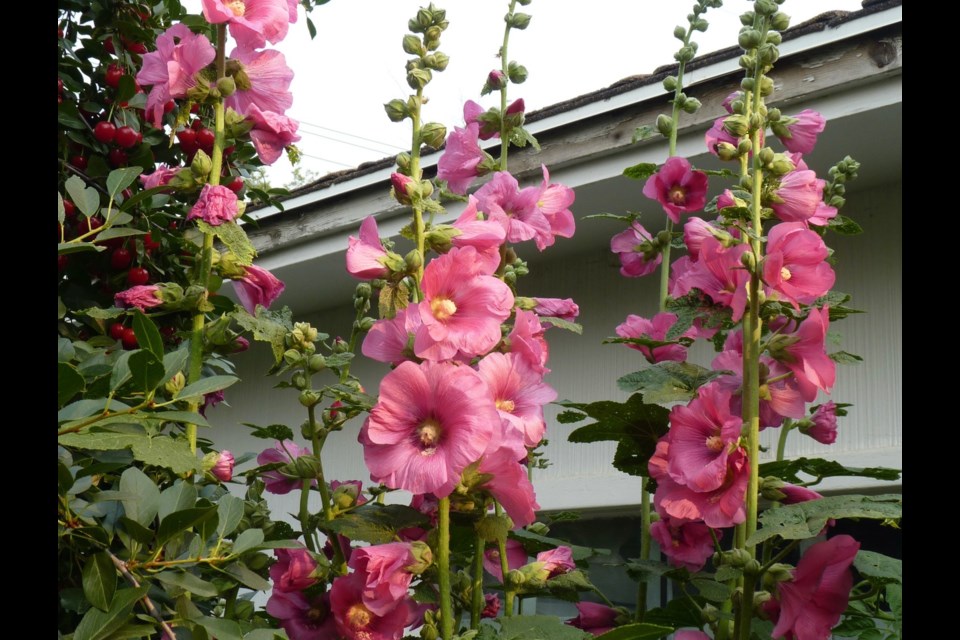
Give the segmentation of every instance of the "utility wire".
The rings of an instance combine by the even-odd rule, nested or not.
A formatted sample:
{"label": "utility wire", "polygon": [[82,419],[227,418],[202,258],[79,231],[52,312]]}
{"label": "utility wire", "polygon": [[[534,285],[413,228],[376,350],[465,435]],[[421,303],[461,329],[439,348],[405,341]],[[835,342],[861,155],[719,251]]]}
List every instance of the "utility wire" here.
{"label": "utility wire", "polygon": [[365,141],[389,147],[400,150],[404,150],[404,147],[360,136],[343,131],[319,125],[302,120],[298,120],[300,124],[335,133]]}

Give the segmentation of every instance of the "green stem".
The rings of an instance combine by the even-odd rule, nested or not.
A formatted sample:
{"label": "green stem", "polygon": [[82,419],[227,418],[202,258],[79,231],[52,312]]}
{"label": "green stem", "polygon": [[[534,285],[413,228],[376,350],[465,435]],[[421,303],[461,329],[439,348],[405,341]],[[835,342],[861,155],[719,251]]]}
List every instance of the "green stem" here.
{"label": "green stem", "polygon": [[[645,561],[650,559],[651,553],[651,538],[650,534],[651,520],[651,514],[650,495],[647,489],[647,477],[642,478],[641,505],[641,541],[640,558]],[[640,580],[638,584],[635,618],[636,623],[642,622],[646,613],[648,590],[648,580]]]}
{"label": "green stem", "polygon": [[764,563],[759,572],[761,575],[770,569],[772,565],[778,562],[788,555],[789,553],[799,545],[800,540],[793,540],[770,559]]}
{"label": "green stem", "polygon": [[[509,137],[507,134],[505,118],[507,106],[507,86],[510,80],[506,79],[499,91],[500,95],[501,129],[501,149],[499,163],[501,171],[507,171],[507,166],[509,143]],[[508,50],[509,36],[511,27],[508,21],[504,30],[502,45],[499,52],[501,61],[501,71],[505,77],[509,79]],[[516,0],[511,0],[508,11],[508,16],[513,16],[516,5]]]}
{"label": "green stem", "polygon": [[[515,592],[512,588],[507,586],[507,576],[510,571],[506,549],[506,538],[498,539],[498,549],[501,569],[502,579],[505,591],[505,600],[504,615],[510,618],[514,613],[514,604]],[[501,505],[498,501],[494,501],[495,512],[499,518],[503,513]]]}
{"label": "green stem", "polygon": [[786,419],[782,425],[780,434],[778,440],[776,455],[776,459],[778,462],[784,459],[786,443],[789,432],[794,428],[792,420]]}
{"label": "green stem", "polygon": [[[321,506],[325,522],[331,522],[334,518],[331,499],[325,478],[322,461],[322,451],[328,432],[317,424],[315,410],[315,406],[309,406],[308,411],[309,426],[312,436],[313,454],[317,461],[317,470],[316,479],[321,499]],[[333,564],[341,575],[346,574],[345,556],[340,544],[339,536],[327,533],[334,553]],[[303,536],[307,536],[306,530]]]}
{"label": "green stem", "polygon": [[439,499],[438,520],[439,530],[437,556],[440,598],[440,623],[441,639],[446,640],[451,640],[454,633],[454,615],[451,594],[450,565],[450,501],[449,497]]}
{"label": "green stem", "polygon": [[483,562],[485,546],[485,540],[481,535],[477,534],[475,541],[475,552],[473,560],[472,593],[470,627],[472,631],[478,629],[484,604],[483,583]]}
{"label": "green stem", "polygon": [[314,541],[311,529],[309,525],[309,495],[312,479],[304,479],[302,482],[300,501],[299,518],[305,543],[311,552],[316,552]]}
{"label": "green stem", "polygon": [[236,585],[228,590],[225,595],[224,616],[225,619],[234,619],[235,615],[235,607],[240,585]]}
{"label": "green stem", "polygon": [[[423,95],[423,88],[418,88],[416,96],[416,108],[411,110],[412,130],[411,153],[410,176],[418,185],[422,178],[422,172],[420,164],[421,130],[421,114]],[[414,198],[412,204],[414,223],[415,239],[420,262],[415,275],[416,286],[415,291],[417,302],[422,301],[422,292],[420,286],[423,277],[425,256],[425,227],[423,217],[423,206],[420,198]]]}

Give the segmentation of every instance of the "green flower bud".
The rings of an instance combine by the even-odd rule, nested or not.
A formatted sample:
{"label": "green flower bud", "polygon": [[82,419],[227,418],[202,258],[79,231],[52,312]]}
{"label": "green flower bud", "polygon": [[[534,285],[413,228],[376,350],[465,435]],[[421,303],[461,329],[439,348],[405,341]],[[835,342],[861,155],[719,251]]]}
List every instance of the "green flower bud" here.
{"label": "green flower bud", "polygon": [[389,119],[393,122],[399,122],[409,116],[409,112],[406,104],[401,100],[395,99],[383,105]]}
{"label": "green flower bud", "polygon": [[779,108],[771,108],[768,110],[767,117],[768,121],[772,123],[780,121],[782,114]]}
{"label": "green flower bud", "polygon": [[406,78],[408,85],[415,90],[423,89],[432,79],[432,72],[428,69],[413,69],[408,72]]}
{"label": "green flower bud", "polygon": [[777,12],[779,7],[774,0],[756,0],[754,4],[754,11],[761,16],[769,16],[773,15]]}
{"label": "green flower bud", "polygon": [[172,397],[176,397],[183,389],[186,385],[186,380],[184,374],[180,371],[179,371],[171,377],[164,385],[165,391]]}
{"label": "green flower bud", "polygon": [[741,88],[745,91],[753,91],[755,87],[755,78],[747,77],[742,79],[740,84]]}
{"label": "green flower bud", "polygon": [[745,135],[749,132],[749,126],[747,118],[741,115],[734,114],[725,118],[723,124],[724,129],[731,135],[739,138]]}
{"label": "green flower bud", "polygon": [[744,55],[741,55],[738,61],[740,67],[748,71],[753,69],[756,61],[754,57],[745,53]]}
{"label": "green flower bud", "polygon": [[757,29],[746,29],[741,32],[738,37],[738,43],[741,48],[748,51],[756,48],[762,42],[762,35]]}
{"label": "green flower bud", "polygon": [[759,152],[758,156],[760,160],[763,165],[769,165],[773,161],[774,155],[774,151],[769,147],[763,147]]}
{"label": "green flower bud", "polygon": [[755,12],[745,12],[739,16],[740,21],[743,26],[752,26],[754,22],[755,16]]}
{"label": "green flower bud", "polygon": [[424,144],[438,150],[444,143],[446,137],[447,131],[445,126],[439,123],[431,122],[422,126],[421,131],[421,140]]}
{"label": "green flower bud", "polygon": [[520,13],[515,13],[505,15],[505,20],[510,27],[520,30],[526,29],[530,22],[531,18],[530,14]]}
{"label": "green flower bud", "polygon": [[686,38],[687,33],[686,32],[686,28],[682,26],[676,26],[673,32],[674,37],[682,41]]}
{"label": "green flower bud", "polygon": [[[427,8],[420,8],[417,14],[416,19],[417,24],[421,30],[425,30],[432,26],[434,21],[433,13]],[[412,28],[411,31],[415,31]]]}
{"label": "green flower bud", "polygon": [[689,114],[693,114],[697,112],[700,108],[702,106],[700,101],[697,98],[689,97],[684,100],[682,107],[683,111]]}
{"label": "green flower bud", "polygon": [[777,175],[781,176],[794,170],[796,167],[792,160],[785,154],[779,153],[774,155],[773,159],[769,164],[769,169]]}
{"label": "green flower bud", "polygon": [[366,282],[361,282],[363,283],[358,284],[355,290],[355,297],[361,299],[367,299],[371,298],[372,294],[372,288],[370,284]]}
{"label": "green flower bud", "polygon": [[774,44],[767,42],[758,49],[758,56],[761,63],[767,66],[770,66],[776,63],[779,58],[779,49]]}
{"label": "green flower bud", "polygon": [[440,27],[435,25],[426,30],[424,40],[427,50],[431,51],[435,50],[439,47],[442,30]]}
{"label": "green flower bud", "polygon": [[692,27],[695,30],[699,31],[704,32],[708,29],[709,25],[708,21],[704,19],[700,18],[693,22]]}
{"label": "green flower bud", "polygon": [[539,522],[535,522],[530,525],[528,525],[527,530],[532,533],[539,535],[546,536],[549,532],[549,527],[545,523]]}
{"label": "green flower bud", "polygon": [[419,541],[415,541],[411,543],[411,552],[414,558],[414,562],[404,568],[412,574],[419,575],[426,571],[433,563],[433,556],[431,548],[425,542]]}
{"label": "green flower bud", "polygon": [[301,390],[307,388],[308,382],[305,374],[301,371],[296,371],[291,378],[291,383],[296,389]]}
{"label": "green flower bud", "polygon": [[365,317],[360,321],[359,330],[365,332],[370,330],[376,322],[374,318],[370,317]]}
{"label": "green flower bud", "polygon": [[202,179],[207,177],[210,173],[212,169],[212,159],[202,150],[197,150],[191,163],[190,169],[193,175]]}
{"label": "green flower bud", "polygon": [[288,364],[292,365],[296,365],[300,360],[302,356],[300,352],[295,349],[288,349],[283,353],[283,358]]}
{"label": "green flower bud", "polygon": [[656,125],[657,130],[665,137],[670,137],[673,126],[673,119],[665,114],[661,114],[657,116]]}
{"label": "green flower bud", "polygon": [[403,259],[407,270],[414,271],[418,269],[422,263],[422,257],[420,253],[417,249],[413,249],[405,255]]}
{"label": "green flower bud", "polygon": [[425,54],[425,50],[421,41],[416,35],[408,34],[403,37],[402,46],[404,52],[411,55],[422,56]]}
{"label": "green flower bud", "polygon": [[315,373],[320,371],[326,368],[326,362],[324,356],[319,354],[315,354],[309,357],[308,366],[310,371]]}
{"label": "green flower bud", "polygon": [[751,274],[756,272],[756,257],[753,252],[747,251],[740,256],[740,261],[746,269]]}
{"label": "green flower bud", "polygon": [[749,138],[745,138],[739,142],[736,148],[738,155],[747,154],[751,152],[753,147],[752,142]]}
{"label": "green flower bud", "polygon": [[480,519],[476,525],[476,532],[487,542],[497,542],[506,539],[507,534],[510,530],[512,523],[506,516],[489,514]]}
{"label": "green flower bud", "polygon": [[400,152],[396,157],[396,162],[400,173],[409,174],[411,167],[411,162],[412,160],[410,154],[406,152]]}
{"label": "green flower bud", "polygon": [[675,76],[667,76],[663,81],[663,86],[666,91],[670,92],[675,91],[678,83],[678,78]]}
{"label": "green flower bud", "polygon": [[441,52],[437,52],[426,56],[423,60],[424,65],[428,68],[438,71],[444,71],[447,67],[449,63],[449,57]]}
{"label": "green flower bud", "polygon": [[526,581],[526,577],[519,569],[514,569],[509,571],[505,577],[504,584],[510,586],[520,586]]}
{"label": "green flower bud", "polygon": [[770,31],[767,35],[766,41],[773,45],[780,45],[782,42],[782,36],[779,32],[775,31]]}
{"label": "green flower bud", "polygon": [[313,479],[317,477],[320,469],[320,460],[313,455],[299,456],[296,460],[281,468],[281,472],[288,472],[291,476],[305,479]]}
{"label": "green flower bud", "polygon": [[767,97],[773,94],[774,90],[774,83],[773,79],[767,76],[763,76],[761,80],[760,93],[762,97]]}
{"label": "green flower bud", "polygon": [[511,83],[522,84],[528,78],[528,70],[522,65],[513,61],[511,61],[508,66],[508,70],[507,74]]}
{"label": "green flower bud", "polygon": [[316,391],[304,389],[299,395],[298,400],[302,406],[308,408],[316,405],[322,400],[322,395]]}
{"label": "green flower bud", "polygon": [[765,573],[763,579],[764,586],[772,590],[777,583],[792,581],[794,576],[792,570],[794,568],[789,565],[781,563],[774,563]]}
{"label": "green flower bud", "polygon": [[[731,161],[737,159],[739,156],[738,147],[726,142],[720,142],[716,144],[715,149],[719,158],[725,161]],[[744,141],[749,143],[749,140]]]}
{"label": "green flower bud", "polygon": [[696,48],[693,43],[692,43],[683,47],[677,52],[674,55],[675,60],[683,63],[691,61],[696,55]]}
{"label": "green flower bud", "polygon": [[424,640],[437,640],[441,637],[438,629],[435,624],[424,624],[420,632],[420,637]]}
{"label": "green flower bud", "polygon": [[720,612],[718,608],[707,603],[701,610],[701,621],[708,624],[716,623],[720,618]]}

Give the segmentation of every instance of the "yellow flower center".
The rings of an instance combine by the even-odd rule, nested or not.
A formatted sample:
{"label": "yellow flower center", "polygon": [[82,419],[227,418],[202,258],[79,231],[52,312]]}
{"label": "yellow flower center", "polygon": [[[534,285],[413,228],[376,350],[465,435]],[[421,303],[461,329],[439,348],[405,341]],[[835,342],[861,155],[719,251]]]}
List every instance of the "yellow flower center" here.
{"label": "yellow flower center", "polygon": [[430,304],[432,313],[435,318],[441,322],[446,320],[455,314],[457,310],[456,304],[448,298],[439,296],[432,299]]}
{"label": "yellow flower center", "polygon": [[361,603],[357,603],[350,607],[347,612],[345,618],[349,628],[356,631],[364,629],[371,623],[373,616],[371,612]]}
{"label": "yellow flower center", "polygon": [[780,271],[781,281],[789,281],[792,275],[789,269],[783,266]]}
{"label": "yellow flower center", "polygon": [[686,196],[685,190],[679,186],[675,186],[668,190],[667,199],[672,203],[677,205],[681,205],[685,204]]}
{"label": "yellow flower center", "polygon": [[224,5],[237,17],[243,17],[245,14],[245,4],[244,0],[228,0]]}
{"label": "yellow flower center", "polygon": [[417,429],[417,436],[420,443],[422,445],[421,454],[425,456],[433,455],[436,451],[436,446],[440,436],[441,430],[439,422],[433,418],[427,418]]}
{"label": "yellow flower center", "polygon": [[707,438],[705,443],[707,448],[711,451],[716,452],[720,452],[723,448],[723,443],[721,437],[718,435],[714,435]]}
{"label": "yellow flower center", "polygon": [[507,399],[498,399],[495,403],[497,409],[510,413],[515,410],[515,405],[514,401]]}

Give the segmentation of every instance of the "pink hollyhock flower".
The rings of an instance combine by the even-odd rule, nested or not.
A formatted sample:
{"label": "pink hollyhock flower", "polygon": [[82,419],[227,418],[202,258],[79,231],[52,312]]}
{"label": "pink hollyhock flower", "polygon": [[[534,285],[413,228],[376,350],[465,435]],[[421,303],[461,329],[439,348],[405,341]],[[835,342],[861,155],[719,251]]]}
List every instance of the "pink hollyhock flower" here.
{"label": "pink hollyhock flower", "polygon": [[657,172],[648,178],[643,189],[643,194],[649,198],[659,202],[667,216],[675,223],[679,223],[680,214],[700,210],[705,206],[708,181],[706,173],[693,170],[688,160],[682,157],[676,156],[669,158]]}
{"label": "pink hollyhock flower", "polygon": [[464,195],[471,182],[480,174],[479,165],[485,159],[486,155],[479,145],[479,124],[472,123],[463,128],[455,127],[454,132],[448,135],[444,151],[438,162],[437,169],[437,179],[446,181],[450,191],[457,194]]}
{"label": "pink hollyhock flower", "polygon": [[827,354],[825,348],[825,340],[829,324],[829,309],[825,307],[821,310],[811,309],[806,319],[801,322],[796,332],[790,336],[784,336],[783,346],[778,345],[772,349],[772,355],[786,366],[793,372],[804,400],[811,403],[816,397],[817,389],[829,393],[834,384],[836,364]]}
{"label": "pink hollyhock flower", "polygon": [[634,221],[628,229],[612,237],[610,245],[612,252],[618,254],[621,263],[620,274],[626,277],[637,277],[646,275],[654,271],[662,261],[662,254],[658,248],[654,248],[652,243],[653,237],[638,221]]}
{"label": "pink hollyhock flower", "polygon": [[358,239],[352,236],[348,237],[348,248],[346,252],[346,269],[354,278],[363,279],[385,278],[391,272],[385,265],[385,261],[388,255],[381,243],[375,218],[371,215],[365,218],[360,227]]}
{"label": "pink hollyhock flower", "polygon": [[514,322],[514,326],[508,337],[511,352],[521,356],[536,371],[545,374],[551,372],[545,366],[549,356],[549,347],[543,335],[545,331],[536,314],[530,311],[517,309]]}
{"label": "pink hollyhock flower", "polygon": [[791,116],[790,120],[796,120],[783,127],[783,131],[776,132],[777,136],[788,151],[806,154],[812,151],[816,143],[818,135],[824,130],[826,122],[821,114],[809,109],[805,109],[795,116]]}
{"label": "pink hollyhock flower", "polygon": [[177,24],[167,30],[156,39],[157,50],[143,55],[143,65],[136,77],[137,82],[143,85],[153,85],[146,102],[145,114],[148,120],[156,127],[160,128],[165,104],[172,98],[184,98],[188,90],[196,84],[195,75],[214,60],[216,53],[215,48],[205,36],[192,33],[186,25]]}
{"label": "pink hollyhock flower", "polygon": [[547,219],[552,233],[547,237],[536,236],[535,240],[539,251],[553,244],[556,236],[571,238],[575,232],[575,219],[569,208],[575,200],[575,194],[573,189],[561,184],[549,182],[549,174],[546,165],[542,165],[543,179],[536,204],[542,215]]}
{"label": "pink hollyhock flower", "polygon": [[[518,569],[527,563],[527,555],[521,543],[511,538],[506,540],[505,547],[508,563],[508,570]],[[503,577],[499,549],[496,545],[485,550],[483,564],[486,571],[502,582]]]}
{"label": "pink hollyhock flower", "polygon": [[534,239],[540,251],[553,242],[550,222],[538,206],[540,188],[528,187],[521,190],[517,181],[510,173],[501,171],[494,174],[493,178],[479,189],[476,193],[479,209],[487,214],[488,218],[502,225],[506,233],[506,241],[513,243]]}
{"label": "pink hollyhock flower", "polygon": [[781,179],[779,187],[775,190],[773,199],[769,205],[780,220],[787,222],[805,222],[816,214],[823,197],[824,181],[818,179],[812,170],[795,170],[784,175]]}
{"label": "pink hollyhock flower", "polygon": [[380,387],[380,397],[360,431],[359,440],[364,446],[364,458],[373,480],[417,494],[432,493],[441,498],[448,496],[459,482],[462,471],[484,453],[500,419],[489,391],[483,379],[473,369],[444,362],[415,364],[411,362],[404,362],[383,378]]}
{"label": "pink hollyhock flower", "polygon": [[848,535],[838,535],[826,541],[814,544],[804,554],[793,571],[793,580],[779,583],[777,588],[780,607],[777,621],[772,633],[773,637],[793,638],[797,640],[825,640],[831,636],[831,630],[838,622],[847,605],[850,591],[853,585],[853,575],[850,569],[861,544]]}
{"label": "pink hollyhock flower", "polygon": [[[258,466],[281,462],[286,463],[295,461],[298,457],[313,455],[308,447],[301,448],[288,439],[282,442],[277,441],[274,447],[263,450],[257,457]],[[283,475],[278,469],[262,473],[261,478],[264,482],[266,491],[278,495],[284,495],[303,486],[303,480],[299,478],[291,478]],[[312,483],[316,485],[316,479]]]}
{"label": "pink hollyhock flower", "polygon": [[259,51],[238,47],[231,52],[230,57],[240,62],[243,70],[249,82],[249,88],[237,87],[236,91],[224,101],[226,106],[243,115],[248,114],[250,105],[255,104],[264,112],[283,114],[292,106],[293,97],[289,89],[294,73],[287,65],[283,54],[275,49]]}
{"label": "pink hollyhock flower", "polygon": [[617,626],[617,619],[620,615],[619,611],[603,604],[583,601],[575,603],[579,613],[577,617],[567,621],[565,623],[597,636],[602,635]]}
{"label": "pink hollyhock flower", "polygon": [[204,184],[198,199],[187,216],[187,220],[200,218],[212,226],[218,226],[226,222],[231,222],[239,215],[238,206],[238,199],[235,193],[226,187],[221,185]]}
{"label": "pink hollyhock flower", "polygon": [[712,154],[719,157],[718,148],[720,144],[730,145],[734,148],[738,146],[739,139],[727,132],[723,125],[725,117],[721,117],[716,119],[711,127],[705,134],[705,141],[708,151]]}
{"label": "pink hollyhock flower", "polygon": [[284,592],[299,592],[316,583],[317,579],[313,575],[318,566],[316,561],[308,550],[304,548],[284,549],[274,549],[277,560],[269,569],[270,578],[274,584],[274,590]]}
{"label": "pink hollyhock flower", "polygon": [[500,504],[517,527],[529,525],[535,520],[536,512],[540,507],[536,500],[534,488],[529,479],[527,467],[518,461],[514,448],[503,445],[493,451],[484,454],[477,471],[492,476],[483,486]]}
{"label": "pink hollyhock flower", "polygon": [[572,554],[572,548],[565,546],[560,546],[550,550],[541,552],[536,557],[535,562],[544,562],[544,568],[548,573],[548,579],[568,572],[574,570],[576,567]]}
{"label": "pink hollyhock flower", "polygon": [[499,266],[501,260],[500,249],[506,239],[506,232],[502,225],[496,222],[477,218],[477,199],[471,194],[465,209],[452,226],[459,233],[451,238],[451,244],[455,247],[473,246],[477,251],[478,257],[483,263],[482,272],[491,276]]}
{"label": "pink hollyhock flower", "polygon": [[396,366],[402,362],[415,359],[412,347],[412,340],[421,325],[418,303],[414,303],[399,311],[393,319],[381,319],[376,321],[365,337],[361,347],[362,353],[369,358]]}
{"label": "pink hollyhock flower", "polygon": [[235,461],[233,454],[228,450],[224,449],[219,454],[210,472],[213,476],[222,482],[229,482],[232,478]]}
{"label": "pink hollyhock flower", "polygon": [[356,570],[357,574],[363,576],[364,586],[361,595],[364,606],[377,616],[383,616],[393,610],[397,604],[405,598],[414,575],[405,568],[416,562],[409,543],[395,542],[355,549],[352,554],[348,566]]}
{"label": "pink hollyhock flower", "polygon": [[[739,230],[734,229],[731,233],[727,231],[715,221],[709,222],[697,217],[690,217],[685,224],[683,235],[685,246],[687,247],[690,260],[695,263],[698,259],[704,238],[710,238],[718,240],[723,244],[732,244],[732,239],[740,237]],[[718,208],[725,208],[719,203],[725,199],[722,194],[718,200]],[[734,203],[728,206],[736,206]]]}
{"label": "pink hollyhock flower", "polygon": [[235,291],[243,306],[250,314],[255,315],[257,306],[268,308],[283,292],[286,285],[267,270],[255,265],[246,266],[245,274],[242,278],[232,281]]}
{"label": "pink hollyhock flower", "polygon": [[414,610],[411,599],[405,598],[396,603],[396,606],[380,617],[367,607],[363,600],[363,594],[366,586],[363,574],[354,573],[334,579],[330,592],[330,602],[339,635],[346,640],[400,640],[406,627],[414,622]]}
{"label": "pink hollyhock flower", "polygon": [[174,176],[181,170],[179,167],[175,168],[169,166],[163,163],[159,163],[155,171],[149,174],[144,173],[138,177],[144,189],[150,189],[167,185]]}
{"label": "pink hollyhock flower", "polygon": [[331,613],[329,593],[325,593],[308,599],[302,592],[297,591],[287,592],[274,590],[266,605],[267,612],[279,620],[281,626],[291,638],[302,640],[328,640],[335,637],[337,632],[334,617]]}
{"label": "pink hollyhock flower", "polygon": [[702,520],[707,526],[715,529],[730,527],[745,521],[746,514],[744,498],[746,493],[749,475],[749,466],[746,454],[742,448],[738,448],[728,455],[726,474],[720,487],[712,491],[698,492],[678,483],[668,474],[658,480],[658,487],[654,497],[654,502],[658,511],[675,518],[689,520]]}
{"label": "pink hollyhock flower", "polygon": [[711,640],[707,634],[700,630],[678,630],[674,636],[674,640]]}
{"label": "pink hollyhock flower", "polygon": [[657,542],[661,550],[668,558],[671,565],[679,567],[684,567],[693,572],[701,570],[714,552],[714,544],[710,528],[701,522],[681,520],[667,516],[651,525],[650,533],[652,538]]}
{"label": "pink hollyhock flower", "polygon": [[700,258],[696,263],[690,263],[682,278],[678,278],[675,287],[679,295],[683,295],[693,288],[697,288],[710,297],[713,302],[731,308],[733,322],[738,321],[743,315],[747,299],[747,285],[749,281],[749,274],[741,264],[741,256],[748,251],[748,245],[741,244],[725,249],[718,240],[711,238],[704,238],[701,245]]}
{"label": "pink hollyhock flower", "polygon": [[809,304],[829,291],[835,282],[835,274],[831,266],[825,262],[829,252],[821,237],[815,232],[809,230],[803,222],[777,224],[771,228],[768,234],[768,242],[763,265],[763,277],[765,282],[775,293],[768,292],[768,298],[782,297],[791,303],[794,308],[799,312],[799,304]]}
{"label": "pink hollyhock flower", "polygon": [[345,506],[351,506],[362,505],[369,500],[362,494],[362,481],[356,480],[344,481],[332,480],[330,484],[331,494],[332,499],[336,502],[337,499],[349,499],[350,504]]}
{"label": "pink hollyhock flower", "polygon": [[[667,333],[677,321],[677,315],[662,311],[649,320],[636,315],[628,315],[627,319],[616,328],[617,335],[626,338],[647,338],[657,341],[665,341]],[[626,343],[629,348],[639,351],[652,364],[665,361],[685,362],[687,355],[687,348],[681,344],[670,344],[651,348],[647,345]],[[694,338],[696,330],[692,326],[680,336]]]}
{"label": "pink hollyhock flower", "polygon": [[284,148],[300,140],[301,136],[296,133],[299,123],[295,120],[284,115],[269,111],[262,111],[254,102],[248,106],[245,116],[253,122],[253,128],[250,132],[250,136],[259,157],[264,164],[271,165],[280,157]]}
{"label": "pink hollyhock flower", "polygon": [[115,306],[123,308],[135,307],[141,311],[146,311],[146,310],[163,304],[163,300],[159,297],[160,289],[158,285],[137,285],[117,293],[116,292],[114,302]]}
{"label": "pink hollyhock flower", "polygon": [[836,404],[832,401],[828,401],[817,408],[811,419],[812,426],[805,428],[801,427],[801,432],[811,437],[822,444],[832,444],[836,441],[837,435],[837,425]]}
{"label": "pink hollyhock flower", "polygon": [[288,8],[288,17],[289,23],[293,24],[297,22],[298,16],[297,9],[301,2],[300,0],[286,0]]}
{"label": "pink hollyhock flower", "polygon": [[744,94],[740,91],[734,91],[725,98],[722,103],[723,108],[727,111],[728,114],[733,114],[732,105],[733,102],[742,98]]}
{"label": "pink hollyhock flower", "polygon": [[572,299],[546,298],[539,298],[535,297],[536,305],[532,311],[541,316],[556,317],[571,322],[575,322],[579,314],[579,307]]}
{"label": "pink hollyhock flower", "polygon": [[741,417],[730,413],[730,394],[714,382],[700,388],[697,396],[687,406],[675,405],[670,414],[668,473],[676,481],[699,493],[713,491],[722,486],[728,473],[727,462],[732,446],[738,441],[743,421]]}
{"label": "pink hollyhock flower", "polygon": [[543,382],[543,373],[536,370],[522,357],[515,354],[490,353],[478,363],[478,372],[486,382],[492,394],[501,419],[522,434],[519,459],[527,454],[523,447],[535,448],[542,440],[546,427],[543,414],[543,406],[557,398],[557,392],[551,387]]}
{"label": "pink hollyhock flower", "polygon": [[821,494],[808,488],[786,483],[777,490],[785,495],[780,501],[784,504],[794,504],[824,498]]}
{"label": "pink hollyhock flower", "polygon": [[483,263],[478,260],[477,252],[472,246],[453,248],[448,253],[433,260],[426,267],[422,281],[423,301],[418,305],[422,324],[415,337],[414,352],[418,357],[430,360],[445,360],[460,355],[471,357],[487,352],[501,340],[500,324],[510,316],[514,302],[514,297],[508,285],[497,278],[483,273]]}
{"label": "pink hollyhock flower", "polygon": [[491,593],[484,594],[485,605],[481,612],[481,618],[496,618],[501,608],[501,602],[497,594]]}
{"label": "pink hollyhock flower", "polygon": [[202,0],[204,18],[212,24],[228,23],[231,36],[235,39],[240,46],[250,49],[263,48],[268,40],[273,45],[284,39],[287,34],[290,21],[291,10],[287,0]]}
{"label": "pink hollyhock flower", "polygon": [[[806,220],[807,224],[818,226],[826,226],[831,219],[835,218],[838,214],[838,210],[834,207],[827,204],[821,201],[817,205],[816,210],[813,216]],[[789,153],[790,158],[794,163],[797,171],[809,170],[809,168],[803,159],[801,153]],[[817,183],[821,190],[826,186],[826,181],[818,178]]]}

